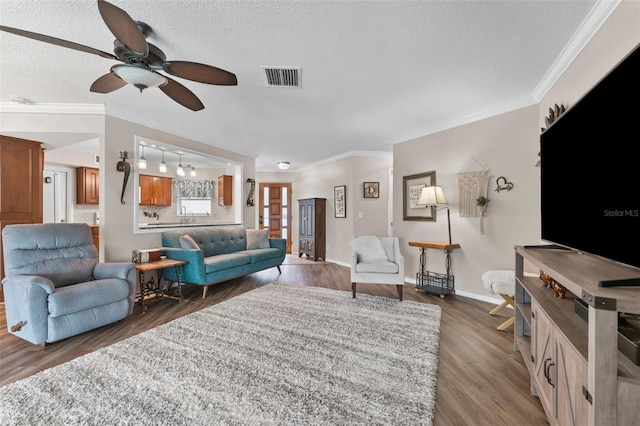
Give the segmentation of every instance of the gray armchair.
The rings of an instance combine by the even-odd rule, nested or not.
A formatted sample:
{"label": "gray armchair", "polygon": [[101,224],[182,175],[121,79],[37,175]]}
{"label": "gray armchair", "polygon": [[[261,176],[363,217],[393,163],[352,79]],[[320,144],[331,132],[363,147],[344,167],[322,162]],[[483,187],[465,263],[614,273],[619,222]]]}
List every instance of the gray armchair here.
{"label": "gray armchair", "polygon": [[351,269],[352,293],[354,299],[356,296],[356,287],[358,282],[362,283],[379,284],[395,284],[398,292],[399,300],[403,301],[404,269],[404,258],[400,253],[398,237],[381,237],[368,235],[353,239],[351,243],[352,248]]}
{"label": "gray armchair", "polygon": [[6,225],[2,231],[5,277],[2,281],[5,300],[6,319],[9,332],[34,344],[46,344],[70,337],[123,319],[132,313],[135,301],[136,275],[133,263],[99,263],[97,250],[93,243],[91,230],[87,224],[52,223],[40,224]]}

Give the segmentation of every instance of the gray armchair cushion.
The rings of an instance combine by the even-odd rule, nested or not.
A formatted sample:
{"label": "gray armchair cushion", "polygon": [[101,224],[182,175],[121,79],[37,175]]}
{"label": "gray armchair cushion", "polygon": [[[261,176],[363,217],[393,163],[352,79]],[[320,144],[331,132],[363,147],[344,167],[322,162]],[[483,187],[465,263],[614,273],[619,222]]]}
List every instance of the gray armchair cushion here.
{"label": "gray armchair cushion", "polygon": [[42,224],[38,226],[19,225],[7,227],[3,230],[4,263],[6,275],[21,274],[37,275],[50,279],[56,287],[61,287],[91,280],[93,270],[98,261],[98,254],[93,242],[93,237],[86,224]]}
{"label": "gray armchair cushion", "polygon": [[113,303],[127,298],[129,293],[129,287],[126,281],[122,279],[110,278],[112,279],[97,280],[57,289],[54,293],[49,296],[49,313],[52,318],[58,317]]}
{"label": "gray armchair cushion", "polygon": [[357,254],[358,262],[381,262],[390,260],[384,248],[381,239],[376,236],[363,236],[354,239],[352,242],[352,248],[354,253]]}

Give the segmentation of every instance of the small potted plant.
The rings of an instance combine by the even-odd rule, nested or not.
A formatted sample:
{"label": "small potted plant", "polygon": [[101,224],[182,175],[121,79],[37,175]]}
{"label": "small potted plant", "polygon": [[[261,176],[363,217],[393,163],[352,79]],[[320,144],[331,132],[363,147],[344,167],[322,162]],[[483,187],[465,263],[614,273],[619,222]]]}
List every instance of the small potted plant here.
{"label": "small potted plant", "polygon": [[484,232],[484,227],[483,218],[484,218],[488,203],[490,201],[487,197],[483,196],[479,196],[476,200],[476,205],[480,212],[480,227],[481,233],[483,236]]}

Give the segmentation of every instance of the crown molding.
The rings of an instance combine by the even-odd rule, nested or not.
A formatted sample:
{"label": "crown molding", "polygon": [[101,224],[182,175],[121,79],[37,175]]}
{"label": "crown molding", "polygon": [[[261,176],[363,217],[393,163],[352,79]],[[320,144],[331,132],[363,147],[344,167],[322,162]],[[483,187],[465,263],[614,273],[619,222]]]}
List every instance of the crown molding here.
{"label": "crown molding", "polygon": [[61,103],[23,104],[19,104],[12,102],[0,102],[0,112],[3,113],[28,114],[34,114],[87,115],[105,115],[105,106],[102,104],[83,104]]}
{"label": "crown molding", "polygon": [[623,0],[616,0],[612,1],[597,1],[595,5],[587,17],[549,69],[532,94],[533,98],[539,103],[542,99],[596,33],[620,4]]}

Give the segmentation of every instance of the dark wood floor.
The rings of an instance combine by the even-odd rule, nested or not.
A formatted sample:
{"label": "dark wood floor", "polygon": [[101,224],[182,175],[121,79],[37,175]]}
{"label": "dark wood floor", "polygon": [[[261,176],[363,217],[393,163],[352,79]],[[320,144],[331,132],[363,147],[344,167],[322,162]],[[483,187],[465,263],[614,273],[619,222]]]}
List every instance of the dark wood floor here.
{"label": "dark wood floor", "polygon": [[[405,287],[405,300],[436,304],[442,307],[440,352],[437,387],[435,425],[549,425],[538,399],[530,395],[529,376],[519,353],[514,352],[512,327],[501,333],[495,327],[507,318],[508,311],[491,317],[487,312],[495,305],[454,295],[443,298],[415,291],[408,283]],[[211,287],[206,298],[202,300],[200,287],[186,286],[183,291],[185,298],[181,303],[171,299],[152,300],[145,315],[137,304],[133,314],[124,320],[44,347],[31,344],[7,333],[4,305],[0,303],[0,386],[28,376],[129,337],[166,322],[275,281],[290,284],[316,286],[341,290],[350,290],[349,268],[330,263],[310,261],[289,255],[280,273],[274,268]],[[358,292],[397,298],[395,286],[358,284]]]}

